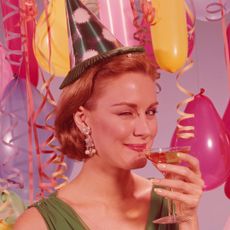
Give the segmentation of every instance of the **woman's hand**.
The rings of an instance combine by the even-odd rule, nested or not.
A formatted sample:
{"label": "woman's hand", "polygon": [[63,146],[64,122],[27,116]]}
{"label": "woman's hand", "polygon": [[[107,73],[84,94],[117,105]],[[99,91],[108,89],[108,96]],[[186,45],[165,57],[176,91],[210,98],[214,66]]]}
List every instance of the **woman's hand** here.
{"label": "woman's hand", "polygon": [[[176,204],[178,211],[182,211],[180,212],[188,217],[188,221],[180,224],[180,229],[190,229],[188,230],[198,229],[197,214],[197,209],[199,202],[204,186],[204,182],[201,177],[201,174],[198,159],[188,154],[180,153],[179,152],[178,156],[183,162],[187,162],[188,166],[179,165],[171,164],[158,164],[157,168],[164,173],[170,175],[172,179],[165,178],[163,179],[152,179],[153,185],[157,185],[161,187],[155,189],[156,193],[166,198],[174,200]],[[166,188],[170,188],[169,187],[173,189],[171,191]]]}

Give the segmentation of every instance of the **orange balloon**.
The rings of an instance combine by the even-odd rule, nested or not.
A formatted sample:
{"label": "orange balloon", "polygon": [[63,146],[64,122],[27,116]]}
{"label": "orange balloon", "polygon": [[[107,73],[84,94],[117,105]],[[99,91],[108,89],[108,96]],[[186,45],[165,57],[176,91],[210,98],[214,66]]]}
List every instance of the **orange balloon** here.
{"label": "orange balloon", "polygon": [[[36,28],[34,42],[34,53],[37,60],[40,66],[49,73],[58,76],[65,76],[70,69],[70,52],[68,34],[67,24],[66,1],[64,0],[51,0],[47,8],[47,12],[44,10],[38,21]],[[49,32],[48,33],[48,27],[49,25]],[[49,34],[50,33],[50,40],[49,38]]]}

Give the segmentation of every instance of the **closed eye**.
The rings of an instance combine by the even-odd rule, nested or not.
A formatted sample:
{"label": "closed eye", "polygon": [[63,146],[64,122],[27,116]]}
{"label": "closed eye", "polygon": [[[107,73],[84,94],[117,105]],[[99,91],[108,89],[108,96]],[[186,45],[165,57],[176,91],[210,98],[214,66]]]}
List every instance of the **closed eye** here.
{"label": "closed eye", "polygon": [[129,111],[125,112],[118,113],[119,116],[130,116],[134,114],[131,112],[127,112]]}

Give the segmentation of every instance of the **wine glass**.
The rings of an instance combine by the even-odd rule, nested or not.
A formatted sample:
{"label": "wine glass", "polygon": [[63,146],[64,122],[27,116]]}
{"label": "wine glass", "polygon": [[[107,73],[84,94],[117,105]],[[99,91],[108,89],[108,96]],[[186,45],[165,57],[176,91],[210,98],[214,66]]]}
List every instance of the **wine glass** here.
{"label": "wine glass", "polygon": [[[146,150],[146,155],[147,159],[151,161],[155,167],[158,163],[175,164],[180,164],[181,162],[180,158],[178,157],[178,153],[189,153],[189,152],[191,148],[188,146],[177,146],[179,147],[153,148]],[[188,220],[188,217],[183,215],[183,214],[178,212],[180,211],[178,202],[176,211],[176,202],[170,199],[167,199],[168,209],[168,216],[165,216],[153,221],[153,223],[162,224],[166,224],[179,223],[184,222]],[[174,179],[172,178],[176,177],[169,173],[164,173],[165,178]],[[172,191],[172,190],[173,189],[169,188],[168,189]]]}

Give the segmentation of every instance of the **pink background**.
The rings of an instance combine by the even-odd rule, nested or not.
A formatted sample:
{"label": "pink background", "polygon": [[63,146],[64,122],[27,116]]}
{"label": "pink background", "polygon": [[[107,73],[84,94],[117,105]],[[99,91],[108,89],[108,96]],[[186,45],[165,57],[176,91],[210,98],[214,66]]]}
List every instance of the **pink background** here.
{"label": "pink background", "polygon": [[[219,22],[206,22],[196,21],[196,38],[195,45],[192,56],[194,61],[194,67],[185,73],[181,79],[181,84],[186,88],[195,94],[199,92],[200,88],[205,88],[206,94],[212,101],[220,115],[223,116],[229,97],[229,90],[224,54],[224,46],[222,34],[221,23]],[[177,89],[175,74],[162,73],[161,78],[159,82],[162,88],[159,98],[160,105],[158,115],[159,131],[155,142],[155,146],[168,146],[175,128],[178,115],[176,112],[176,104],[187,97]],[[219,230],[224,229],[224,226],[230,216],[230,201],[225,197],[223,185],[215,189],[204,193],[201,200],[199,210],[200,230]],[[159,176],[158,172],[149,164],[144,168],[136,171],[138,173],[146,177]],[[58,88],[61,82],[62,78],[55,78],[52,83],[52,92],[57,100],[60,93]],[[80,167],[80,163],[76,163],[75,169],[72,175],[72,177],[77,173]],[[230,22],[230,16],[229,14],[226,20]],[[42,85],[41,81],[38,88]]]}

